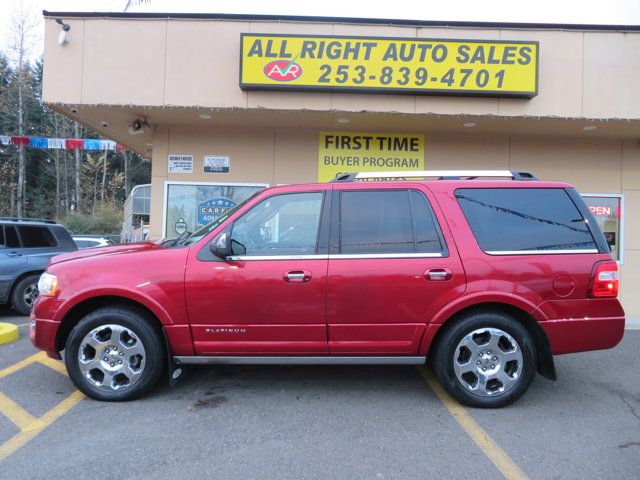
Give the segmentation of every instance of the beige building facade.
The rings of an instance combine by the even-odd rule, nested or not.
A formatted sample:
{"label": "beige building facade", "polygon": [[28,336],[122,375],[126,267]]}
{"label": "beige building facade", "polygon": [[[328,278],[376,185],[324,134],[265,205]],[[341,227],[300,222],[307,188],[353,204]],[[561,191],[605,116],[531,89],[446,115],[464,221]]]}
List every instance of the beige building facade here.
{"label": "beige building facade", "polygon": [[[584,195],[620,262],[622,274],[622,301],[629,315],[640,315],[640,298],[633,293],[640,282],[640,98],[640,30],[629,27],[510,25],[390,21],[249,16],[45,13],[46,23],[43,100],[47,105],[152,159],[150,238],[172,236],[214,217],[257,189],[270,185],[319,181],[324,157],[320,154],[326,135],[389,137],[408,135],[423,141],[417,155],[420,169],[502,169],[531,171],[542,179],[568,181]],[[400,45],[409,42],[446,42],[460,54],[460,45],[495,47],[526,42],[536,44],[536,89],[525,96],[479,88],[472,92],[452,89],[437,92],[388,90],[379,75],[374,88],[344,91],[333,87],[295,89],[283,83],[241,88],[241,62],[246,70],[250,60],[240,38],[251,34],[264,36],[263,51],[276,64],[265,62],[264,76],[275,64],[278,75],[293,76],[317,68],[282,49],[267,50],[267,39],[289,38],[290,44],[301,37],[319,47],[321,40],[392,39]],[[352,75],[358,70],[342,51],[342,57],[327,62],[332,68],[343,59]],[[334,158],[341,157],[343,171],[358,170],[344,159],[354,151],[341,151]],[[70,26],[62,39],[57,17]],[[484,78],[473,68],[479,86]],[[446,77],[440,76],[439,85],[447,87]],[[321,56],[309,48],[306,57]],[[414,85],[422,79],[411,77]]]}

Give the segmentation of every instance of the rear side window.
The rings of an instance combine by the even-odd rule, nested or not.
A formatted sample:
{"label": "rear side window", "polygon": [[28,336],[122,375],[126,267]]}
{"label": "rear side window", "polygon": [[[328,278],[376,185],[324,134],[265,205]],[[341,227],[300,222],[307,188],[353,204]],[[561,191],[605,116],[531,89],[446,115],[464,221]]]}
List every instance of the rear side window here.
{"label": "rear side window", "polygon": [[53,235],[49,229],[45,227],[35,226],[19,226],[20,234],[24,248],[30,248],[53,247],[57,246],[57,243]]}
{"label": "rear side window", "polygon": [[402,190],[362,190],[358,191],[341,191],[340,210],[340,253],[345,254],[440,253],[442,249],[441,237],[435,223],[429,206],[423,195],[416,191]]}
{"label": "rear side window", "polygon": [[597,251],[597,246],[580,212],[564,189],[519,189],[460,189],[455,191],[457,199],[481,248],[488,253],[509,253],[525,251],[581,250],[590,250]]}
{"label": "rear side window", "polygon": [[20,248],[20,244],[15,227],[11,225],[7,225],[4,227],[5,237],[5,244],[7,248]]}

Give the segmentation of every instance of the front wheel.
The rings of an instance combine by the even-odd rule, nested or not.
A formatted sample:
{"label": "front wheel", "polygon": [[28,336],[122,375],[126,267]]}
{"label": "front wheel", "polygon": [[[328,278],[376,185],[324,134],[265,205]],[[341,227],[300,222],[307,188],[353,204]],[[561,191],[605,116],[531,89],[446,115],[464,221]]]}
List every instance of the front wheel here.
{"label": "front wheel", "polygon": [[97,400],[108,401],[118,401],[129,400],[149,392],[157,383],[163,370],[165,355],[161,335],[149,322],[145,317],[136,311],[125,307],[105,307],[92,312],[82,319],[72,330],[67,340],[65,350],[65,362],[69,376],[77,388],[86,395]]}
{"label": "front wheel", "polygon": [[445,330],[436,348],[432,363],[434,372],[444,389],[462,403],[473,407],[495,408],[505,406],[517,400],[525,393],[532,381],[536,370],[536,353],[532,339],[525,327],[510,316],[496,312],[478,312],[461,318]]}
{"label": "front wheel", "polygon": [[29,275],[18,282],[14,287],[11,300],[11,306],[16,312],[22,315],[29,315],[34,302],[38,295],[38,287],[39,275]]}

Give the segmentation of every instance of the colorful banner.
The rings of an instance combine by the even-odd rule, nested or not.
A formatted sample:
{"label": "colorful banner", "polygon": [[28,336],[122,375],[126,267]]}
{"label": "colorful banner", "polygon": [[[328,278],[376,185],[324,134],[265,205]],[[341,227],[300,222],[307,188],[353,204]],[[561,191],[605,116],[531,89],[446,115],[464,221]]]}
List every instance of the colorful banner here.
{"label": "colorful banner", "polygon": [[4,145],[23,146],[32,148],[53,149],[77,149],[92,150],[127,151],[127,147],[112,140],[90,139],[69,139],[19,136],[0,135],[0,144]]}
{"label": "colorful banner", "polygon": [[423,135],[338,132],[321,132],[319,138],[318,181],[323,182],[329,181],[344,173],[424,170],[425,144]]}
{"label": "colorful banner", "polygon": [[333,91],[339,92],[467,95],[531,98],[537,95],[538,63],[538,41],[528,41],[357,37],[272,34],[247,34],[241,34],[240,89],[247,90]]}

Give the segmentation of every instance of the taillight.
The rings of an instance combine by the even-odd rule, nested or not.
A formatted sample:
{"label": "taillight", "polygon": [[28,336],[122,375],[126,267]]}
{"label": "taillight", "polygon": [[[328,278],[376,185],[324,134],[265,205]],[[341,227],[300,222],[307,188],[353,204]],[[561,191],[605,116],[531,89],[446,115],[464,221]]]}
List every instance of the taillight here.
{"label": "taillight", "polygon": [[617,297],[619,288],[618,268],[616,262],[604,262],[596,265],[592,280],[591,295],[593,297],[604,297],[613,298]]}

